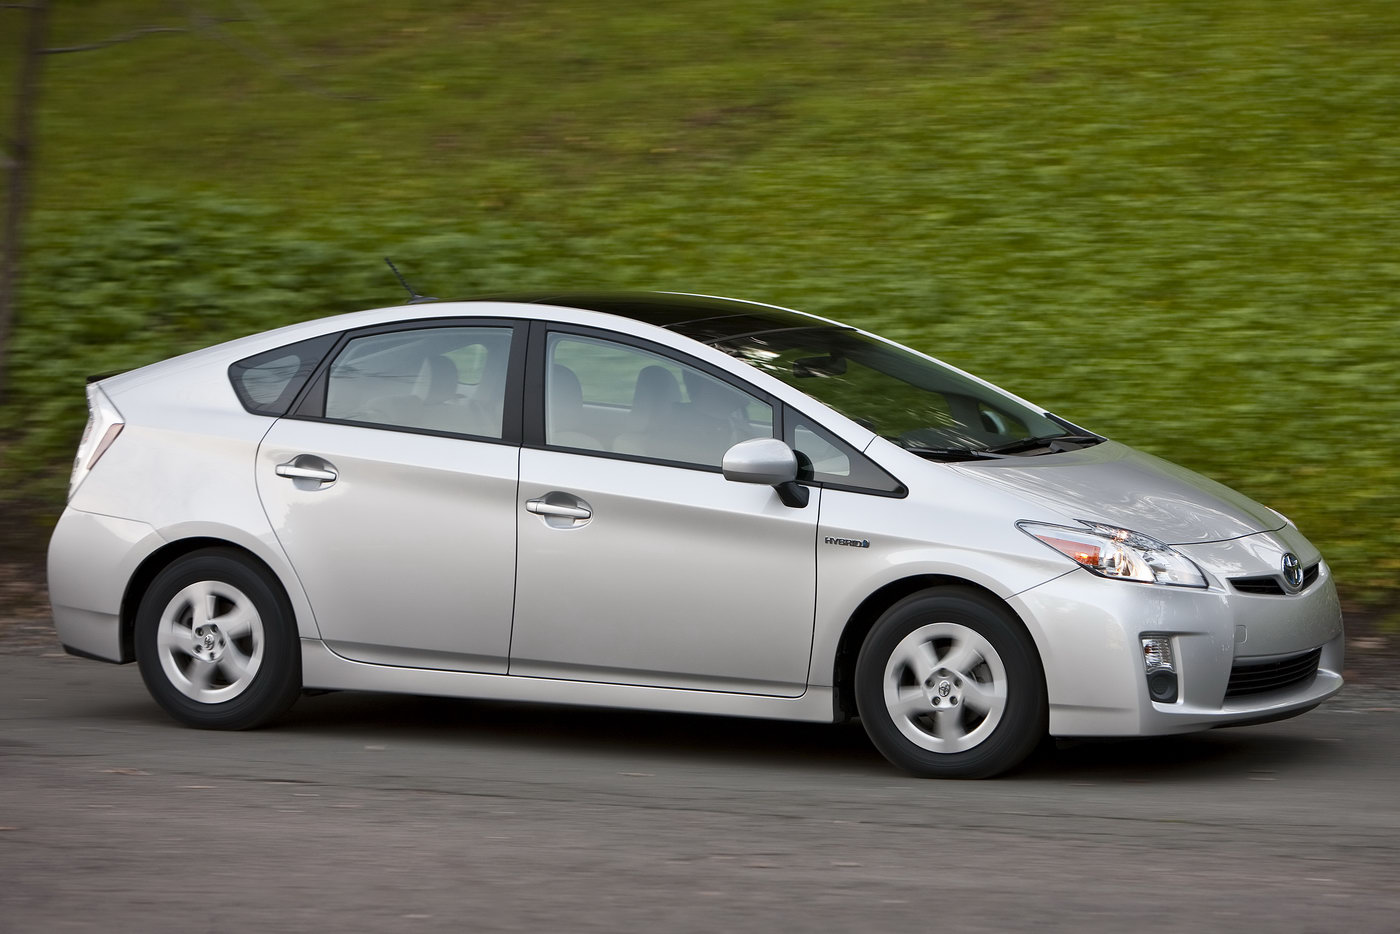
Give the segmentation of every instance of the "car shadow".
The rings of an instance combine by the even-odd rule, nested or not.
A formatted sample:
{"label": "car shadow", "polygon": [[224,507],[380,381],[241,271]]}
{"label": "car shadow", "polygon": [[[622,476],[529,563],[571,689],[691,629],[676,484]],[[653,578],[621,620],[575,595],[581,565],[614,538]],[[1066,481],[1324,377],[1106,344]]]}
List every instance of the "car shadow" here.
{"label": "car shadow", "polygon": [[[505,748],[672,758],[737,765],[860,772],[888,777],[900,775],[870,744],[858,721],[836,725],[570,706],[347,692],[303,697],[288,715],[266,729],[304,732],[331,737],[381,738],[432,743],[467,742]],[[1046,740],[1022,767],[1003,777],[1002,781],[1111,782],[1135,783],[1212,781],[1223,776],[1261,777],[1325,756],[1323,740],[1267,727],[1225,730],[1155,738]]]}
{"label": "car shadow", "polygon": [[1299,768],[1326,755],[1323,741],[1310,736],[1293,735],[1254,728],[1241,728],[1161,737],[1109,739],[1062,739],[1048,742],[1017,772],[1018,777],[1068,782],[1176,783],[1213,782],[1226,777],[1269,779],[1273,774]]}
{"label": "car shadow", "polygon": [[463,741],[500,747],[662,757],[800,768],[810,766],[879,771],[890,768],[869,744],[859,724],[823,724],[590,707],[345,692],[304,698],[270,729],[308,731],[329,736],[386,734],[403,741],[446,742]]}

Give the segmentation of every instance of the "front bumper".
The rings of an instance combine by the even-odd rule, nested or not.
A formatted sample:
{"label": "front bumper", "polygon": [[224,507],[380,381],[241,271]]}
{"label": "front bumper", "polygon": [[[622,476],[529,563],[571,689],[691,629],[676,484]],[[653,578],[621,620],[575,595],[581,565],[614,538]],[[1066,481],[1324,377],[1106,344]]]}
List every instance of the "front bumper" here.
{"label": "front bumper", "polygon": [[[1032,632],[1044,663],[1052,736],[1150,736],[1284,719],[1311,709],[1341,689],[1344,646],[1341,610],[1329,568],[1322,562],[1317,579],[1302,593],[1285,597],[1236,593],[1218,576],[1207,590],[1105,580],[1085,571],[1073,571],[1009,599]],[[1229,698],[1225,697],[1233,666],[1251,660],[1303,653],[1321,648],[1316,674],[1281,689]],[[1148,694],[1140,640],[1145,634],[1170,638],[1179,680],[1179,696],[1174,703],[1154,702]]]}

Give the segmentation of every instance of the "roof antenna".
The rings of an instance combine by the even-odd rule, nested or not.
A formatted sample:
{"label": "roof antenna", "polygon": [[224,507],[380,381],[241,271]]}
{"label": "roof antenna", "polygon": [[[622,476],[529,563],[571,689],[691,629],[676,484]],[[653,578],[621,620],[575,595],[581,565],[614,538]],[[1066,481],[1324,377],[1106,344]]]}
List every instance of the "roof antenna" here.
{"label": "roof antenna", "polygon": [[437,301],[437,299],[429,296],[425,296],[420,294],[409,284],[389,258],[385,256],[385,261],[393,273],[401,284],[410,295],[410,300],[405,304],[413,304]]}

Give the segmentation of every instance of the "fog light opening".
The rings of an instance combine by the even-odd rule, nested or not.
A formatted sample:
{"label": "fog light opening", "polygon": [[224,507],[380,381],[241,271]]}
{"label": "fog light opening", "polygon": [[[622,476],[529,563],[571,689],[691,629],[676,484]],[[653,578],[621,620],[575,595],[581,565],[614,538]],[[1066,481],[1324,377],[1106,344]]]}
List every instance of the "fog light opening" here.
{"label": "fog light opening", "polygon": [[1141,639],[1147,688],[1151,699],[1159,703],[1175,703],[1178,698],[1178,680],[1173,657],[1170,639],[1166,637],[1145,637]]}
{"label": "fog light opening", "polygon": [[1150,697],[1153,701],[1161,703],[1175,703],[1178,697],[1178,685],[1176,673],[1165,669],[1158,669],[1147,674],[1147,684]]}

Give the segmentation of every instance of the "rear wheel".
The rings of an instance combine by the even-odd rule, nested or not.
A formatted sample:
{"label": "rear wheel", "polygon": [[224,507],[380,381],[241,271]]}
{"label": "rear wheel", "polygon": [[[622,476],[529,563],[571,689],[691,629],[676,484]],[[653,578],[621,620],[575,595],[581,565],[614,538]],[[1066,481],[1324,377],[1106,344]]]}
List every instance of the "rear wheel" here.
{"label": "rear wheel", "polygon": [[1006,607],[972,589],[950,587],[920,592],[897,603],[883,614],[864,642],[856,665],[856,699],[861,720],[873,743],[893,764],[924,777],[987,778],[1016,766],[1028,756],[1046,732],[1046,704],[1039,658],[1027,633]]}
{"label": "rear wheel", "polygon": [[141,601],[135,624],[136,656],[144,681],[155,700],[176,719],[193,726],[220,729],[244,729],[262,724],[285,712],[298,696],[301,684],[299,642],[292,614],[279,585],[266,570],[230,549],[205,549],[183,557],[158,574]]}

